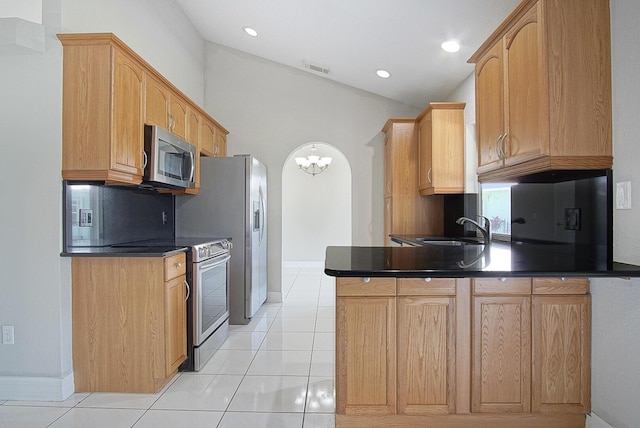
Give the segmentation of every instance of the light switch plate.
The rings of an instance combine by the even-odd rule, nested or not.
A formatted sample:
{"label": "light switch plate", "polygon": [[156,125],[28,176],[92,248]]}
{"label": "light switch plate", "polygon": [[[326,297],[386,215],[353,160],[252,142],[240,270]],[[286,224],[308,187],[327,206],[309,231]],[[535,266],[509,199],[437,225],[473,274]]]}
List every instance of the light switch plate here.
{"label": "light switch plate", "polygon": [[627,181],[623,182],[616,182],[616,209],[622,210],[625,209],[632,209],[631,190],[631,181]]}

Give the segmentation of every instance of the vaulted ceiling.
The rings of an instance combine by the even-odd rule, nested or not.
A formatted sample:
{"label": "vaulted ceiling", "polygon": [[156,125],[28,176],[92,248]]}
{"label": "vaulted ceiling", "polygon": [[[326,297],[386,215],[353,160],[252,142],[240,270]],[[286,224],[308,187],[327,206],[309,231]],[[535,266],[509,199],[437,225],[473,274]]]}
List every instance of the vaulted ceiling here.
{"label": "vaulted ceiling", "polygon": [[[473,65],[466,63],[469,57],[518,4],[519,0],[252,0],[176,0],[206,40],[242,51],[420,108],[433,101],[440,101],[454,89],[473,71]],[[452,39],[457,40],[461,47],[458,53],[448,53],[442,50],[441,43]],[[383,79],[375,75],[378,69],[389,70],[391,78]],[[258,37],[252,37],[243,32],[243,27],[251,27],[257,31]],[[315,69],[328,69],[327,73]]]}

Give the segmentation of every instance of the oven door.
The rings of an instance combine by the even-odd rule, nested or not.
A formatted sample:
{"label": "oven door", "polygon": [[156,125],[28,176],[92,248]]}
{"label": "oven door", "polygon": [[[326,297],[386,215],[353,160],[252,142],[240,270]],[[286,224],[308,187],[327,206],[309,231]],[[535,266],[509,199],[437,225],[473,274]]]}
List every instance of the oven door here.
{"label": "oven door", "polygon": [[194,263],[193,308],[194,346],[198,347],[223,323],[228,319],[228,286],[230,253],[226,253],[198,263]]}

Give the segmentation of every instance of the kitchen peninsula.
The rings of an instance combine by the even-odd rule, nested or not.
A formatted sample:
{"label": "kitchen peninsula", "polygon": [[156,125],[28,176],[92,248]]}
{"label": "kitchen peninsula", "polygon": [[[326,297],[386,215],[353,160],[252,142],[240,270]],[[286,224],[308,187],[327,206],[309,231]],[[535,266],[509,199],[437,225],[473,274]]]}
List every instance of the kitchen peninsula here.
{"label": "kitchen peninsula", "polygon": [[[586,416],[590,411],[590,362],[591,307],[588,277],[640,277],[640,267],[616,263],[602,265],[581,254],[567,252],[566,246],[496,243],[488,245],[447,242],[414,246],[388,247],[327,247],[325,273],[336,278],[336,426],[341,427],[513,427],[584,427]],[[415,236],[391,236],[395,241],[416,244]]]}

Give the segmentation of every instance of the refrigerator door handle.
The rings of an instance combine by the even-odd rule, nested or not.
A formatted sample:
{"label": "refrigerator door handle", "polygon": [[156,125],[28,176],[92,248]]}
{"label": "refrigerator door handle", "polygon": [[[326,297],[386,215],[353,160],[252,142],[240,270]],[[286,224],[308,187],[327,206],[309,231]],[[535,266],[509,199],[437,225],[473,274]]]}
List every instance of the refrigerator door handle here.
{"label": "refrigerator door handle", "polygon": [[260,225],[260,242],[261,244],[264,236],[264,230],[265,224],[264,226],[265,210],[265,206],[262,188],[261,186],[259,190],[260,204],[261,208],[260,209],[261,218]]}
{"label": "refrigerator door handle", "polygon": [[253,204],[253,230],[255,231],[259,231],[261,227],[261,220],[260,205],[258,201],[254,201]]}

